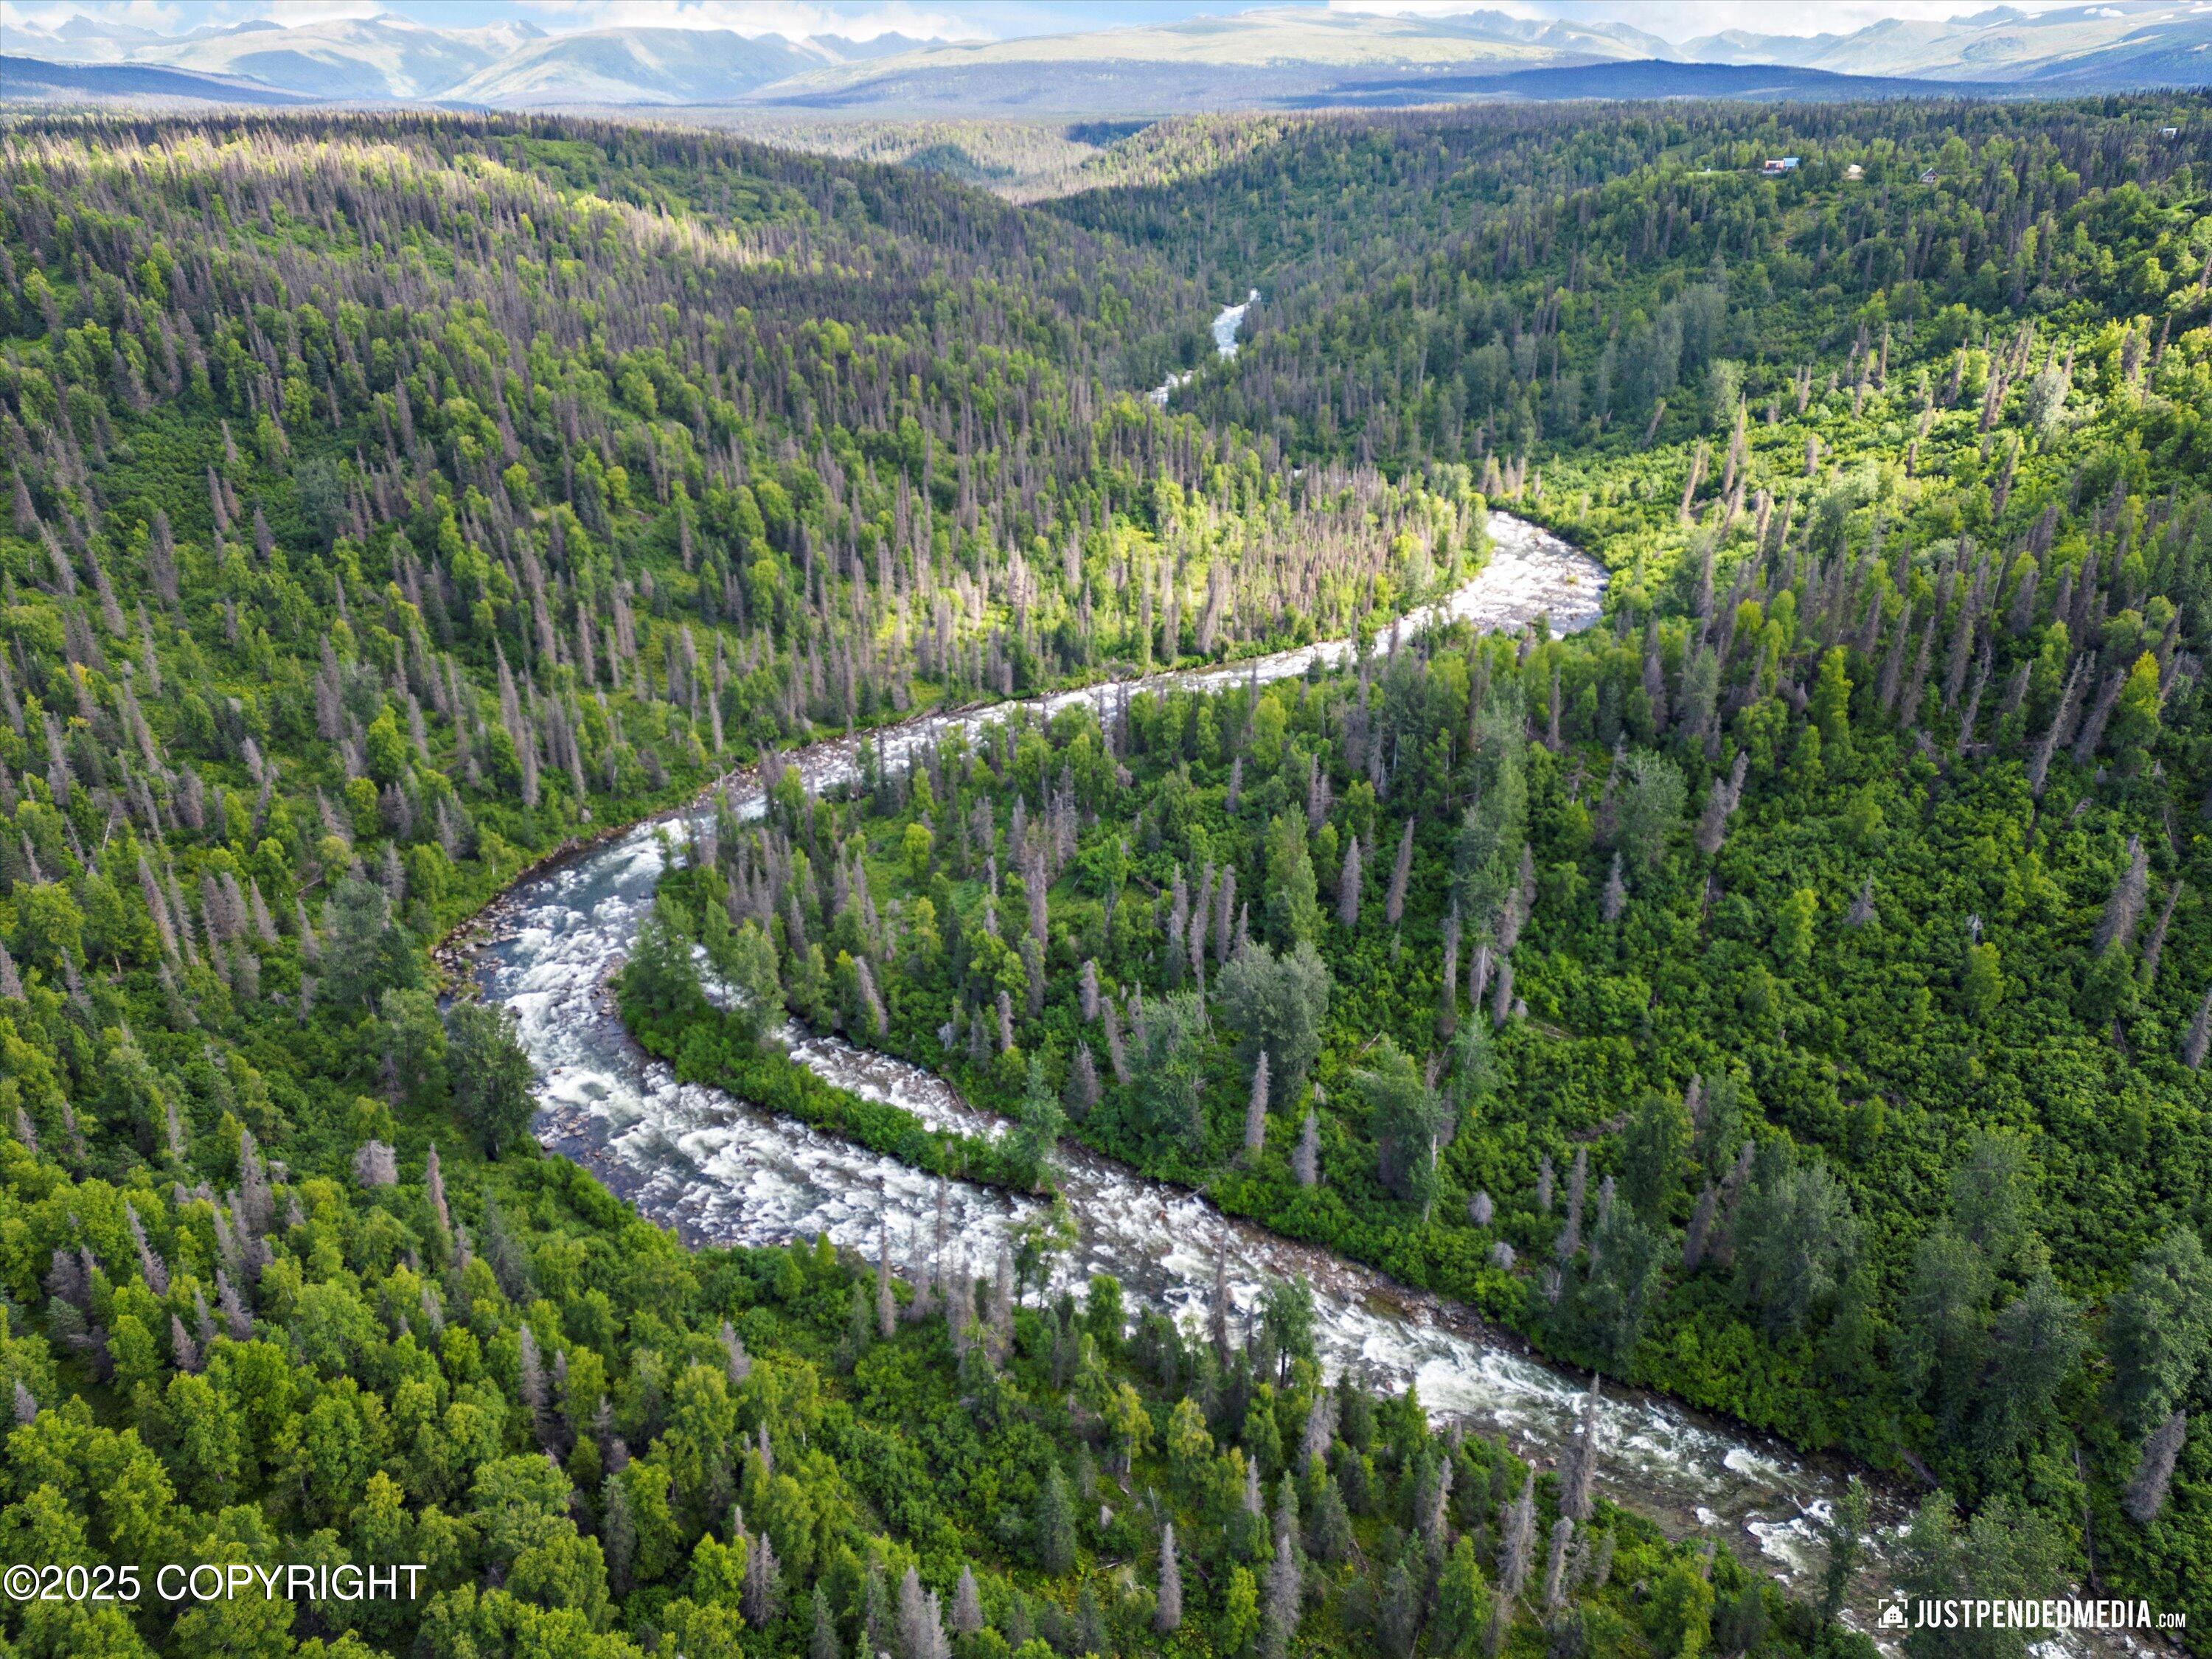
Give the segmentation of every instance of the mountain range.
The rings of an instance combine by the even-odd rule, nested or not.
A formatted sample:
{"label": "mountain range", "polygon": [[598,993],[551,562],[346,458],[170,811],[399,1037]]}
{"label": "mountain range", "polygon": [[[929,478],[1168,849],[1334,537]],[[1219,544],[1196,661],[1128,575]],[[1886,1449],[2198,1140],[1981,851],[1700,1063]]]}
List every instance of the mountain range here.
{"label": "mountain range", "polygon": [[[550,33],[524,20],[472,29],[436,29],[390,15],[285,26],[263,21],[167,36],[113,18],[78,16],[52,28],[12,22],[0,39],[0,96],[52,100],[163,98],[218,101],[430,102],[462,107],[691,106],[854,112],[885,115],[1163,113],[1212,107],[1414,103],[1472,98],[1705,95],[1716,86],[1743,96],[1881,95],[1924,89],[2061,93],[2212,82],[2212,0],[2113,0],[2035,13],[2004,7],[1947,21],[1887,19],[1849,33],[1799,36],[1731,30],[1675,43],[1628,23],[1534,20],[1489,11],[1400,16],[1289,6],[1215,17],[976,43],[878,37],[748,35],[725,29],[627,27]],[[1707,73],[1670,75],[1669,67],[1729,66],[1775,71],[1732,81]]]}
{"label": "mountain range", "polygon": [[[227,87],[244,82],[315,100],[388,103],[429,101],[499,107],[728,103],[811,70],[912,52],[931,44],[893,33],[864,42],[836,36],[795,41],[776,35],[747,36],[726,30],[637,27],[551,34],[525,20],[476,29],[436,29],[389,15],[289,26],[259,21],[167,37],[112,20],[77,16],[52,31],[28,25],[9,27],[3,44],[10,55],[94,70],[160,65],[187,77],[161,83],[166,94],[191,96],[192,77],[208,77],[207,95],[220,99]],[[84,76],[85,90],[102,83]]]}

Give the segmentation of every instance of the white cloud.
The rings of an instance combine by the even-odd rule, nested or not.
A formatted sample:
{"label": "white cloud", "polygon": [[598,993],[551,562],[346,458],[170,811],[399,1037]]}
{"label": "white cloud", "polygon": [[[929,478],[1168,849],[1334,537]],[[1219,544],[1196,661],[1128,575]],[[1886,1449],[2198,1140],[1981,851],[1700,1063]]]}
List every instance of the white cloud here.
{"label": "white cloud", "polygon": [[177,33],[194,25],[185,20],[185,8],[172,0],[120,0],[119,3],[94,5],[83,0],[53,0],[48,4],[20,4],[17,0],[0,0],[0,27],[31,25],[52,29],[80,15],[159,33]]}
{"label": "white cloud", "polygon": [[270,9],[270,20],[288,27],[341,20],[376,16],[386,9],[377,0],[283,0],[282,6]]}
{"label": "white cloud", "polygon": [[[994,0],[0,0],[0,26],[34,24],[51,28],[77,15],[168,34],[253,20],[289,26],[378,15],[428,27],[473,27],[505,18],[530,21],[555,33],[620,27],[726,29],[746,36],[833,34],[865,41],[887,33],[953,40],[989,40],[1010,24],[1014,33],[1026,33],[1052,17],[1050,5],[1012,4],[994,17]],[[1826,0],[1815,6],[1781,6],[1770,0],[1280,0],[1289,5],[1325,3],[1333,10],[1352,14],[1443,16],[1488,9],[1533,20],[1626,23],[1675,41],[1729,29],[1779,34],[1844,33],[1885,20],[1944,21],[1988,9],[1994,0]],[[1068,9],[1068,26],[1077,30],[1104,26],[1108,7],[1094,2]],[[2009,0],[2031,13],[2058,9],[2069,0]]]}
{"label": "white cloud", "polygon": [[626,26],[726,30],[749,36],[836,34],[865,42],[886,33],[951,40],[988,40],[991,33],[960,10],[940,10],[908,0],[512,0],[502,9],[478,3],[456,4],[450,17],[441,17],[438,6],[386,4],[382,0],[0,0],[0,27],[33,25],[52,30],[76,15],[168,34],[254,20],[291,27],[381,15],[392,21],[433,27],[471,27],[497,21],[501,13],[558,33]]}
{"label": "white cloud", "polygon": [[[832,8],[800,0],[695,0],[698,8],[731,15],[732,21],[726,26],[744,33],[775,33],[796,39],[810,34],[833,34],[863,41],[893,33],[917,38],[979,40],[991,36],[970,20],[951,13],[918,8],[902,0],[860,9]],[[622,0],[628,5],[650,4],[650,0]],[[765,27],[748,27],[747,20],[765,23]]]}
{"label": "white cloud", "polygon": [[549,31],[562,33],[590,29],[642,27],[726,30],[750,37],[774,34],[797,40],[817,34],[834,34],[866,41],[887,33],[947,39],[988,39],[973,22],[953,14],[922,9],[901,0],[856,7],[835,6],[811,0],[532,0],[517,9]]}
{"label": "white cloud", "polygon": [[[1525,19],[1588,23],[1620,21],[1676,42],[1729,29],[1762,34],[1846,33],[1882,21],[1941,21],[1989,9],[1993,0],[1825,0],[1816,7],[1782,7],[1765,0],[1328,0],[1332,10],[1382,15],[1443,16],[1480,10],[1500,11]],[[2016,9],[2031,12],[2061,9],[2069,0],[2009,0]]]}

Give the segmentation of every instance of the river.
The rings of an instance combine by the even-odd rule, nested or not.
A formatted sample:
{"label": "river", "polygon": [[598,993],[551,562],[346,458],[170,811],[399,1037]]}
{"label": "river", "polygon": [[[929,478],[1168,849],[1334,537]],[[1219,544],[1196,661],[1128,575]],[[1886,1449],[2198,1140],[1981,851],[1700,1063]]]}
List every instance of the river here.
{"label": "river", "polygon": [[[588,1167],[646,1215],[694,1242],[766,1245],[822,1236],[872,1259],[886,1228],[898,1263],[945,1218],[945,1236],[979,1273],[1037,1206],[995,1189],[947,1182],[710,1089],[681,1084],[630,1043],[614,1016],[604,981],[625,954],[668,857],[666,826],[643,826],[521,882],[488,914],[473,960],[485,996],[512,1006],[538,1076],[543,1145]],[[1304,1273],[1315,1287],[1323,1364],[1388,1390],[1415,1386],[1432,1418],[1503,1434],[1524,1453],[1548,1463],[1571,1430],[1589,1381],[1535,1359],[1513,1335],[1486,1328],[1463,1308],[1406,1290],[1374,1271],[1227,1218],[1200,1195],[1150,1179],[1069,1145],[1063,1191],[1079,1233],[1061,1282],[1109,1272],[1121,1280],[1130,1307],[1200,1317],[1224,1249],[1239,1316],[1251,1315],[1268,1279]],[[1609,1388],[1603,1400],[1602,1490],[1679,1535],[1707,1533],[1801,1586],[1820,1565],[1814,1523],[1838,1488],[1838,1473],[1774,1443],[1649,1395]],[[1487,629],[1515,629],[1541,616],[1563,633],[1595,623],[1606,577],[1595,562],[1525,520],[1492,514],[1492,559],[1474,581],[1403,624],[1410,632],[1444,615]],[[997,1127],[931,1073],[890,1058],[796,1032],[795,1056],[835,1084],[905,1104],[934,1123],[989,1133]],[[1147,686],[1274,680],[1346,659],[1351,647],[1336,641],[1226,667],[1150,678]],[[893,761],[957,721],[973,727],[1003,715],[1004,708],[920,720],[873,736]],[[838,738],[790,756],[817,791],[854,776],[854,741]],[[739,812],[758,811],[759,783],[746,774],[725,785]],[[1079,690],[1035,702],[1047,711],[1110,693]]]}
{"label": "river", "polygon": [[[1261,298],[1258,289],[1251,289],[1244,302],[1221,308],[1210,326],[1218,357],[1226,360],[1236,356],[1238,349],[1237,335],[1249,307]],[[1193,379],[1196,370],[1170,374],[1161,385],[1146,394],[1155,405],[1164,408],[1173,392]]]}

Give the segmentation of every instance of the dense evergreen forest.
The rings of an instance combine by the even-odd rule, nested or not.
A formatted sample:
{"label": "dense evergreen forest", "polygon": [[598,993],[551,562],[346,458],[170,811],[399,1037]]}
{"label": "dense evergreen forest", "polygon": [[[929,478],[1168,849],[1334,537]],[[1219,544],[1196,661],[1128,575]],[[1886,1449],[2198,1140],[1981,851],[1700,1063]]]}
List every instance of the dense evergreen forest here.
{"label": "dense evergreen forest", "polygon": [[[427,948],[538,857],[756,763],[776,785],[768,819],[702,836],[624,977],[625,1012],[679,1067],[984,1179],[1043,1187],[1065,1133],[1516,1323],[1553,1352],[1945,1484],[1901,1547],[1911,1582],[2042,1591],[2080,1575],[2208,1620],[2212,1316],[2203,1077],[2212,1031],[2202,690],[2212,247],[2202,100],[1999,108],[1717,109],[1174,124],[1149,143],[1139,182],[1022,210],[943,179],[667,130],[437,118],[16,124],[0,142],[0,1360],[16,1420],[0,1460],[7,1563],[426,1563],[417,1603],[31,1600],[0,1615],[22,1653],[1773,1653],[1864,1648],[1834,1621],[1864,1517],[1846,1505],[1817,1606],[1592,1500],[1587,1448],[1550,1473],[1318,1377],[1300,1288],[1279,1285],[1251,1337],[1125,1320],[1110,1280],[1078,1298],[810,1249],[687,1253],[530,1141],[529,1066],[501,1016],[441,987]],[[1354,673],[1218,697],[1120,698],[810,800],[776,753],[912,713],[1358,632]],[[1594,636],[1391,642],[1391,618],[1475,569],[1498,501],[1581,539],[1619,573]],[[816,1085],[757,1038],[775,1005],[940,1068],[1022,1121],[1005,1143],[950,1145]],[[1216,364],[1205,324],[1252,281],[1251,347]],[[694,942],[740,996],[702,995]],[[1196,368],[1169,410],[1139,390]]]}
{"label": "dense evergreen forest", "polygon": [[[2212,434],[2212,258],[2200,103],[2137,108],[1907,110],[1780,125],[1767,113],[1297,123],[1254,149],[1170,181],[1054,207],[1206,279],[1241,245],[1265,294],[1243,350],[1186,393],[1208,416],[1298,459],[1457,480],[1567,532],[1615,568],[1607,628],[1586,639],[1376,641],[1353,673],[1252,692],[1142,698],[1007,727],[820,804],[784,785],[761,830],[726,823],[679,877],[628,992],[632,1024],[684,1072],[763,1097],[781,1065],[690,988],[676,943],[702,942],[728,982],[940,1070],[1028,1126],[1009,1141],[936,1152],[983,1178],[1048,1182],[1049,1143],[1063,1132],[1514,1324],[1552,1352],[1944,1486],[1944,1503],[1997,1518],[1982,1577],[2028,1584],[2069,1572],[2200,1608],[2212,1535],[2191,1413],[2212,1383],[2212,1192],[2201,1069],[2212,1041],[2212,956],[2199,863],[2211,783],[2200,712]],[[896,1142],[896,1127],[789,1083],[790,1106]]]}

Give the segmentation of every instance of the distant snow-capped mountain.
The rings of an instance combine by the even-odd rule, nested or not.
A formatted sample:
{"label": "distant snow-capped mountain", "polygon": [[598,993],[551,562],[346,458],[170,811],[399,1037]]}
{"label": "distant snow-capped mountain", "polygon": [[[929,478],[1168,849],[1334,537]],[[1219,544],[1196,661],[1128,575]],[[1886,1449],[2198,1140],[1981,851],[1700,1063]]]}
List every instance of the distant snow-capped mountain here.
{"label": "distant snow-capped mountain", "polygon": [[[1500,94],[1497,77],[1546,70],[1505,95],[1605,96],[1604,85],[1664,86],[1656,71],[1592,79],[1559,73],[1602,65],[1672,64],[1792,68],[1829,76],[1928,83],[1932,88],[2058,92],[2212,82],[2212,0],[2111,0],[2034,14],[2006,6],[1948,21],[1887,18],[1847,33],[1775,34],[1735,29],[1674,43],[1627,23],[1534,19],[1488,10],[1441,15],[1353,15],[1310,5],[979,43],[878,37],[746,35],[726,29],[629,27],[553,34],[522,20],[477,29],[437,29],[391,15],[282,26],[266,21],[167,36],[116,18],[76,16],[52,28],[11,24],[0,52],[59,64],[161,67],[207,77],[210,97],[238,85],[322,101],[436,102],[489,107],[738,106],[933,114],[1158,113],[1206,107],[1390,102]],[[1802,95],[1796,79],[1781,75],[1760,81],[1772,96]],[[17,73],[3,90],[40,97]],[[98,90],[97,76],[77,75],[78,91]],[[111,95],[132,95],[118,79]]]}

